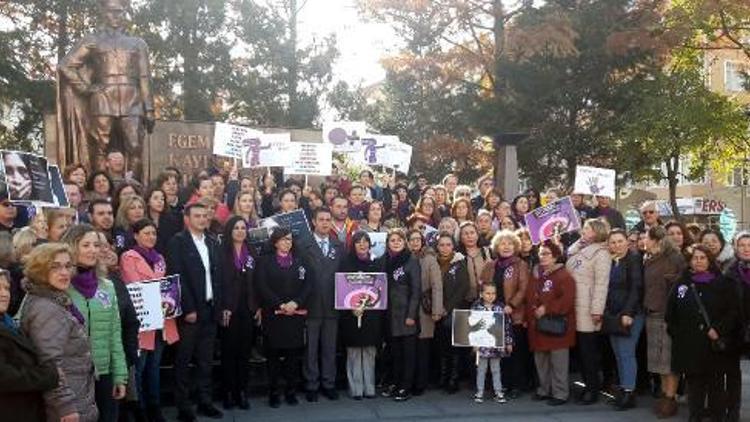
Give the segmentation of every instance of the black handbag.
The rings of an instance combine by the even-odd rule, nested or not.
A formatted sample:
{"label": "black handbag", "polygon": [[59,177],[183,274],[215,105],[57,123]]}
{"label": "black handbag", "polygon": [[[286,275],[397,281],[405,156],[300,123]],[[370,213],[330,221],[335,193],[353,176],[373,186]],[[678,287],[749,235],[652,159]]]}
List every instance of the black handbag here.
{"label": "black handbag", "polygon": [[[708,329],[714,328],[713,326],[700,296],[696,288],[694,283],[691,283],[690,287],[693,293],[701,315]],[[727,341],[719,333],[719,337],[715,340],[711,340],[710,344],[712,351],[721,353],[727,351]]]}
{"label": "black handbag", "polygon": [[604,314],[602,318],[602,323],[601,332],[605,334],[613,335],[618,336],[630,336],[630,328],[628,325],[627,327],[622,324],[622,315],[618,314]]}
{"label": "black handbag", "polygon": [[566,316],[550,315],[545,315],[536,320],[536,328],[539,332],[547,335],[560,337],[565,335],[567,331],[567,320]]}

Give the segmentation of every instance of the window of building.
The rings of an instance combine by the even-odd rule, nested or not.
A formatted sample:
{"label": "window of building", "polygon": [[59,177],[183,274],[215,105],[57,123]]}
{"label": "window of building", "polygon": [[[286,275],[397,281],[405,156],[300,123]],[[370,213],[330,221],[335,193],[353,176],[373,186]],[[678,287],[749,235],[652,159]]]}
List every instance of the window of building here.
{"label": "window of building", "polygon": [[724,76],[724,87],[727,92],[740,92],[745,90],[745,82],[747,73],[749,69],[747,65],[743,63],[731,61],[725,61]]}

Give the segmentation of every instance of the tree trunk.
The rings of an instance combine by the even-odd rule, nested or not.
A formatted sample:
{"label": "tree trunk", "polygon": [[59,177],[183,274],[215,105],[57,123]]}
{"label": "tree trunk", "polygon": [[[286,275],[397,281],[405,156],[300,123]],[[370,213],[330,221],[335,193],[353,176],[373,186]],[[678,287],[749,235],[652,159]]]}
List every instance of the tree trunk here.
{"label": "tree trunk", "polygon": [[299,105],[297,97],[298,83],[298,73],[297,44],[297,21],[298,17],[297,0],[290,0],[290,19],[289,23],[290,33],[289,46],[288,44],[289,54],[287,91],[289,99],[289,118],[287,123],[292,127],[296,127],[300,126]]}
{"label": "tree trunk", "polygon": [[680,221],[681,217],[676,201],[679,170],[679,152],[676,152],[665,162],[667,171],[667,178],[669,190],[669,199],[674,219]]}
{"label": "tree trunk", "polygon": [[493,0],[493,17],[494,21],[493,26],[494,43],[493,62],[494,66],[492,78],[493,80],[493,89],[496,99],[505,87],[501,77],[502,67],[502,57],[505,45],[505,14],[502,0]]}

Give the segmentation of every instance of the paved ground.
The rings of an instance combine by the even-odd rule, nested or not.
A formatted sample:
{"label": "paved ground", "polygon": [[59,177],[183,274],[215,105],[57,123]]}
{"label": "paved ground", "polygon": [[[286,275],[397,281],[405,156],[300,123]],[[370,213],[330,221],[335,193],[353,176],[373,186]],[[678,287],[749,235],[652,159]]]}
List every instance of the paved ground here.
{"label": "paved ground", "polygon": [[[656,421],[650,410],[652,399],[641,396],[637,408],[626,412],[615,412],[607,405],[602,403],[591,406],[583,406],[571,404],[553,408],[530,400],[527,396],[503,405],[490,402],[475,404],[471,399],[472,392],[464,390],[457,394],[450,396],[433,391],[403,403],[397,403],[389,399],[379,398],[372,400],[355,401],[343,396],[339,401],[333,402],[323,398],[317,403],[306,403],[302,395],[299,395],[300,405],[293,407],[283,406],[277,410],[268,407],[265,397],[256,396],[251,399],[252,409],[248,411],[234,411],[226,412],[223,421],[249,422],[254,421],[301,421],[308,422],[341,421],[367,422],[376,421],[440,421],[463,422],[506,421],[543,422],[626,422],[633,421],[637,422]],[[743,367],[743,421],[750,421],[750,362],[745,361]],[[670,420],[679,421],[687,419],[687,405],[681,404],[679,417]],[[177,413],[173,408],[166,411],[166,415],[174,419]]]}

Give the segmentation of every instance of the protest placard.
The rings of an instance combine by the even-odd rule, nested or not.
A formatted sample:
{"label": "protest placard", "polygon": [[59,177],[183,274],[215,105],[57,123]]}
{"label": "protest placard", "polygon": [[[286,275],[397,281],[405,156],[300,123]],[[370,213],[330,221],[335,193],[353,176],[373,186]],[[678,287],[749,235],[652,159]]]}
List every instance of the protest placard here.
{"label": "protest placard", "polygon": [[386,250],[386,243],[387,233],[383,232],[372,232],[368,233],[371,243],[370,251],[372,259],[377,259],[384,255]]}
{"label": "protest placard", "polygon": [[47,159],[45,157],[25,152],[15,151],[6,151],[4,150],[0,152],[2,160],[9,199],[13,202],[25,203],[36,202],[34,203],[54,204]]}
{"label": "protest placard", "polygon": [[601,196],[615,198],[615,191],[616,173],[614,169],[609,169],[585,166],[576,166],[576,172],[574,189],[574,193],[579,194]]}
{"label": "protest placard", "polygon": [[253,139],[263,134],[261,131],[255,130],[247,127],[222,123],[216,123],[214,131],[213,150],[213,154],[238,159],[242,159],[242,146],[246,139]]}
{"label": "protest placard", "polygon": [[559,234],[575,231],[581,229],[580,219],[573,205],[570,197],[565,197],[548,204],[544,206],[531,211],[525,215],[526,224],[533,244],[538,244]]}
{"label": "protest placard", "polygon": [[160,283],[160,289],[163,313],[164,319],[173,319],[182,315],[181,300],[181,291],[180,276],[177,274],[154,281]]}
{"label": "protest placard", "polygon": [[471,347],[504,348],[505,346],[504,330],[505,316],[503,312],[498,312],[475,310],[454,310],[452,321],[452,345],[456,347]]}
{"label": "protest placard", "polygon": [[347,273],[337,272],[335,275],[335,309],[340,310],[353,310],[357,309],[368,310],[387,310],[387,277],[385,273],[365,273],[361,272],[353,273]]}
{"label": "protest placard", "polygon": [[272,216],[259,221],[259,228],[250,230],[250,242],[255,244],[264,242],[268,240],[275,227],[285,227],[291,230],[294,241],[312,237],[312,233],[309,227],[308,222],[303,210],[296,210],[291,212]]}
{"label": "protest placard", "polygon": [[366,133],[366,123],[362,121],[330,121],[323,124],[322,138],[323,142],[332,145],[334,151],[339,152],[349,152],[358,151],[361,147],[359,141],[362,136]]}
{"label": "protest placard", "polygon": [[406,174],[409,172],[412,154],[413,146],[398,141],[397,136],[395,141],[387,141],[384,145],[385,147],[382,155],[383,159],[379,164],[380,164]]}
{"label": "protest placard", "polygon": [[59,207],[69,207],[69,201],[66,194],[62,177],[59,167],[55,165],[48,165],[49,174],[51,185],[51,189],[53,196],[53,204]]}
{"label": "protest placard", "polygon": [[162,303],[160,287],[160,283],[146,282],[128,283],[127,288],[140,323],[140,332],[158,330],[163,328],[164,324],[164,317],[162,309]]}
{"label": "protest placard", "polygon": [[244,168],[271,167],[285,167],[291,165],[292,156],[291,149],[293,146],[291,143],[291,135],[288,133],[279,133],[277,134],[263,134],[253,137],[249,137],[243,140],[242,151],[242,164]]}
{"label": "protest placard", "polygon": [[331,144],[301,143],[291,143],[290,151],[292,159],[290,165],[284,168],[284,174],[296,174],[326,176],[331,175],[333,162],[332,158],[333,150]]}

